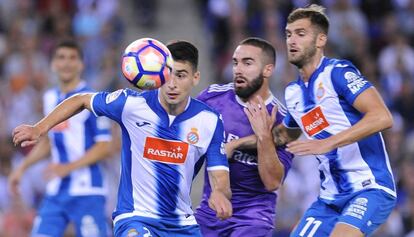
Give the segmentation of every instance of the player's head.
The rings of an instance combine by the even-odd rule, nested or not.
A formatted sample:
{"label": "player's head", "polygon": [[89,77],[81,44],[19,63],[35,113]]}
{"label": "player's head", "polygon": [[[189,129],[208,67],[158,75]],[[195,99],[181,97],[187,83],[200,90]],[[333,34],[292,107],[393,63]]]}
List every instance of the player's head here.
{"label": "player's head", "polygon": [[167,46],[171,53],[174,61],[173,70],[171,77],[160,89],[163,100],[170,106],[178,106],[182,105],[187,102],[187,99],[189,96],[193,87],[199,83],[200,76],[200,72],[198,70],[198,49],[192,44],[186,41],[176,41],[168,44]]}
{"label": "player's head", "polygon": [[316,54],[323,54],[323,49],[326,45],[329,26],[329,20],[325,12],[325,8],[315,4],[313,4],[308,7],[296,9],[290,13],[287,20],[286,33],[286,39],[288,54],[288,61],[300,68],[311,60]]}
{"label": "player's head", "polygon": [[268,78],[272,76],[276,60],[276,52],[273,46],[267,41],[260,38],[250,37],[240,42],[233,54],[233,81],[235,89],[235,93],[241,98],[247,100],[258,91],[262,88],[262,90],[268,90]]}
{"label": "player's head", "polygon": [[82,57],[83,57],[81,48],[76,41],[72,40],[64,40],[57,44],[53,52],[51,64],[52,66],[52,70],[57,73],[58,78],[62,82],[69,82],[75,79],[79,79],[84,66],[83,64]]}

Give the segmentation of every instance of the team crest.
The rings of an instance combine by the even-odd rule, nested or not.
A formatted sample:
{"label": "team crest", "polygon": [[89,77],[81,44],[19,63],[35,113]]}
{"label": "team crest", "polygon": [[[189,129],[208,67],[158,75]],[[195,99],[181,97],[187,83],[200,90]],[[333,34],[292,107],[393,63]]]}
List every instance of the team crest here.
{"label": "team crest", "polygon": [[316,97],[319,99],[320,99],[324,96],[325,92],[325,90],[322,83],[323,82],[319,83],[316,93]]}
{"label": "team crest", "polygon": [[139,232],[135,229],[130,229],[129,231],[128,229],[127,237],[135,237],[139,235]]}
{"label": "team crest", "polygon": [[187,135],[187,142],[191,144],[196,144],[199,140],[199,136],[197,128],[191,128],[191,130]]}

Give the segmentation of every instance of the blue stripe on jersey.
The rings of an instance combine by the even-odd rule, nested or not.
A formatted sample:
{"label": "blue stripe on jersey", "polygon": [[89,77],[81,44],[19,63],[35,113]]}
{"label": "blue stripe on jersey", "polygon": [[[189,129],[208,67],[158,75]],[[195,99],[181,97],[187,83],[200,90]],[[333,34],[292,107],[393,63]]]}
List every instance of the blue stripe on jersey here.
{"label": "blue stripe on jersey", "polygon": [[[338,160],[338,156],[337,149],[336,149],[324,154],[329,160],[329,169],[333,179],[335,185],[339,193],[347,193],[352,191],[352,187],[346,172],[342,169],[339,161]],[[315,135],[315,138],[319,139],[325,139],[333,135],[325,131],[323,131]],[[321,183],[325,180],[321,178]],[[325,178],[324,174],[323,177]]]}
{"label": "blue stripe on jersey", "polygon": [[[91,114],[90,112],[89,118],[85,121],[85,127],[84,125],[85,131],[85,136],[84,134],[85,142],[85,151],[89,149],[95,144],[94,139],[94,134],[96,134],[95,130],[96,126],[96,121],[95,117],[92,112]],[[102,187],[103,185],[103,179],[100,168],[99,167],[97,163],[95,163],[91,165],[90,164],[89,168],[91,172],[91,185],[94,187]]]}
{"label": "blue stripe on jersey", "polygon": [[[59,159],[60,163],[68,163],[69,161],[67,151],[65,145],[64,138],[63,134],[59,132],[55,132],[54,135],[54,142],[59,155]],[[71,178],[71,176],[69,175],[65,177],[61,180],[61,181],[59,189],[59,193],[66,192],[68,191],[69,185]]]}
{"label": "blue stripe on jersey", "polygon": [[[390,172],[388,168],[386,159],[387,155],[382,145],[383,144],[382,137],[381,133],[377,133],[377,134],[367,137],[361,140],[357,143],[359,147],[362,156],[364,160],[370,168],[374,176],[377,183],[390,189],[395,191],[394,182],[392,179],[393,175]],[[377,155],[380,154],[380,156]]]}
{"label": "blue stripe on jersey", "polygon": [[121,122],[120,125],[122,133],[122,138],[121,161],[121,172],[120,183],[118,189],[118,199],[116,207],[118,208],[113,212],[112,217],[113,219],[117,216],[123,213],[130,212],[134,211],[133,195],[132,182],[132,173],[131,175],[132,163],[131,140],[128,132],[125,126]]}
{"label": "blue stripe on jersey", "polygon": [[201,156],[199,160],[195,163],[194,170],[193,179],[195,178],[201,169],[203,165],[206,158],[206,155],[202,155],[204,156]]}
{"label": "blue stripe on jersey", "polygon": [[[178,215],[174,215],[175,211],[177,208],[177,203],[180,188],[179,185],[180,181],[180,177],[179,166],[175,165],[158,162],[152,162],[153,167],[155,171],[157,192],[157,200],[163,200],[157,203],[158,205],[157,209],[160,216],[164,215],[169,217],[178,219]],[[165,128],[158,126],[156,136],[160,138],[172,140],[179,140],[171,138],[175,135],[168,132]],[[178,126],[172,125],[172,130],[179,129]]]}

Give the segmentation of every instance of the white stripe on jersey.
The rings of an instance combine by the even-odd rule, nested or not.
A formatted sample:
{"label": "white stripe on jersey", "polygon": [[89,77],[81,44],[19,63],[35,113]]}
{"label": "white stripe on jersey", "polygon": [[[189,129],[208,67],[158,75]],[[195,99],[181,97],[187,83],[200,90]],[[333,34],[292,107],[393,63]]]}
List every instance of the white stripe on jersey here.
{"label": "white stripe on jersey", "polygon": [[213,84],[209,86],[208,90],[209,94],[211,92],[220,92],[227,91],[233,89],[234,89],[234,85],[233,83],[230,83],[222,85],[220,84]]}

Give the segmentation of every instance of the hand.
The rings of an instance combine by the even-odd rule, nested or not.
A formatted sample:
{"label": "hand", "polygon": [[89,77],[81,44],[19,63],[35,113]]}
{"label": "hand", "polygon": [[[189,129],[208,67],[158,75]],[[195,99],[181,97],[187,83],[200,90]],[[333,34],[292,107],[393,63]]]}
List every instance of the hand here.
{"label": "hand", "polygon": [[296,155],[316,155],[325,154],[331,151],[336,148],[331,142],[329,139],[324,139],[320,140],[298,140],[288,143],[287,146],[286,150]]}
{"label": "hand", "polygon": [[225,150],[227,158],[227,159],[231,159],[234,152],[237,147],[237,142],[236,140],[232,140],[232,141],[225,143]]}
{"label": "hand", "polygon": [[11,174],[9,175],[8,180],[8,186],[9,190],[13,196],[18,197],[16,196],[20,196],[19,185],[20,185],[20,181],[24,173],[22,169],[18,168],[18,169],[13,170]]}
{"label": "hand", "polygon": [[48,180],[52,179],[56,177],[64,178],[64,177],[68,176],[71,171],[71,170],[68,164],[50,163],[48,166],[45,170],[45,178]]}
{"label": "hand", "polygon": [[209,207],[216,211],[216,217],[222,220],[226,219],[232,216],[232,205],[230,201],[228,199],[222,192],[218,191],[212,191],[210,195],[210,197],[208,201],[209,205]]}
{"label": "hand", "polygon": [[41,136],[40,131],[37,127],[29,125],[20,125],[14,129],[12,134],[13,138],[13,142],[15,146],[20,144],[22,146],[20,147],[25,147],[33,145],[37,143],[40,137]]}
{"label": "hand", "polygon": [[259,96],[257,96],[258,104],[251,103],[247,103],[247,108],[244,108],[244,112],[245,112],[248,118],[252,128],[258,138],[260,138],[264,136],[271,136],[271,131],[274,125],[275,120],[276,118],[277,106],[274,106],[272,110],[271,115],[267,112],[266,106],[264,103],[263,99]]}

